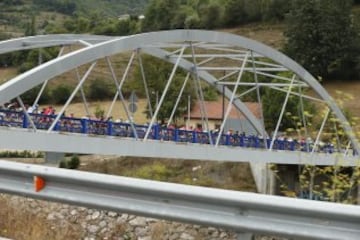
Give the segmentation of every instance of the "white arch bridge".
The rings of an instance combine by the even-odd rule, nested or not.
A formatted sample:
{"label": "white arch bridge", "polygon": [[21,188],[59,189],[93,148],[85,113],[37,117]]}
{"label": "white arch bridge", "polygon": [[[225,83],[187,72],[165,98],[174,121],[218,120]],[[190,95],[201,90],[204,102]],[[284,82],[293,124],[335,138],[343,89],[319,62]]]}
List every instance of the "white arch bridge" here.
{"label": "white arch bridge", "polygon": [[[192,30],[177,30],[173,31],[154,32],[122,37],[95,36],[91,35],[52,35],[28,37],[0,42],[0,54],[21,50],[52,47],[59,47],[57,57],[34,68],[0,85],[0,103],[3,107],[2,114],[0,146],[6,149],[23,149],[62,152],[110,154],[187,159],[238,161],[270,163],[332,165],[336,163],[355,166],[358,161],[359,143],[350,124],[334,100],[310,73],[288,57],[274,49],[255,41],[240,36],[219,32]],[[130,120],[126,124],[111,122],[101,124],[97,121],[74,118],[65,120],[64,113],[76,95],[80,94],[84,102],[84,108],[88,112],[87,95],[83,88],[92,74],[97,74],[96,65],[107,65],[108,73],[101,73],[104,80],[108,77],[116,89],[113,103],[107,111],[107,116],[111,116],[116,101],[121,103],[125,114],[122,118]],[[36,105],[48,83],[61,81],[61,75],[72,71],[76,73],[77,82],[72,93],[56,115],[48,116],[27,113],[26,109],[20,95],[42,84],[35,102],[25,104]],[[184,89],[190,86],[200,107],[202,131],[189,131],[173,128],[174,117],[179,108],[178,104],[184,97]],[[131,113],[123,95],[123,86],[130,81],[139,81],[147,101],[150,119],[146,124],[132,121]],[[263,120],[265,106],[260,108],[260,113],[256,117],[245,102],[251,94],[253,101],[260,103],[267,89],[283,93],[282,103],[276,103],[280,113],[273,118],[272,129]],[[158,94],[155,106],[153,89],[149,87],[150,70],[145,68],[143,62],[146,54],[172,64],[173,68],[169,70],[168,78],[162,89],[155,89]],[[210,131],[209,120],[209,113],[204,100],[204,88],[214,88],[228,100],[224,105],[223,114],[216,133]],[[261,137],[226,135],[228,117],[229,119],[233,108],[245,118]],[[169,99],[175,99],[166,127],[159,127],[156,119]],[[288,115],[296,123],[289,134],[291,140],[278,139],[280,129]],[[306,109],[309,103],[317,109],[316,123],[310,124],[310,115]],[[12,100],[17,101],[23,112],[15,112],[7,107]],[[130,79],[129,74],[134,68],[138,69],[139,80]],[[169,91],[174,84],[181,85],[177,93],[170,96]],[[295,113],[288,110],[290,101],[297,105]],[[117,66],[119,61],[126,61],[125,67],[119,70]],[[64,127],[65,122],[70,122],[77,127]],[[313,138],[311,143],[299,140]],[[128,134],[121,133],[123,128],[127,128]],[[101,134],[95,125],[103,129]],[[331,138],[337,140],[330,145]]]}
{"label": "white arch bridge", "polygon": [[[287,56],[263,44],[240,36],[219,32],[192,30],[177,30],[147,33],[123,37],[115,37],[84,35],[54,35],[27,37],[0,42],[0,54],[31,49],[40,49],[38,66],[0,85],[0,149],[19,149],[63,153],[113,154],[117,155],[185,159],[249,162],[254,173],[259,191],[264,191],[267,178],[263,173],[268,163],[358,166],[360,146],[354,130],[334,100],[310,73]],[[358,235],[359,216],[357,207],[265,196],[139,180],[87,173],[74,174],[68,170],[19,164],[0,161],[0,191],[63,202],[165,218],[223,227],[242,232],[268,233],[300,238],[327,239],[332,238],[355,239]],[[85,112],[90,115],[86,86],[94,75],[102,78],[105,84],[113,83],[116,92],[105,116],[111,116],[117,103],[121,106],[125,123],[107,119],[92,119],[64,115],[76,96],[83,100]],[[36,107],[45,90],[49,85],[58,83],[73,72],[77,81],[70,95],[55,114],[33,112],[28,106]],[[146,100],[149,118],[147,123],[134,121],[132,114],[133,107],[124,98],[125,85],[130,93],[129,86],[138,86]],[[183,129],[175,124],[187,109],[180,102],[188,98],[189,91],[199,104],[199,129]],[[228,100],[223,102],[223,113],[216,132],[211,129],[211,115],[204,99],[204,90],[211,88]],[[245,134],[229,133],[229,119],[235,115],[240,117],[235,122],[246,120],[256,134],[241,128],[235,129]],[[42,64],[41,49],[49,47],[57,49],[59,56]],[[161,73],[154,73],[165,61],[170,67],[163,84],[151,81]],[[34,192],[31,187],[33,176],[48,180],[44,191]],[[35,88],[40,90],[32,103],[23,102],[21,95]],[[172,100],[166,125],[160,125],[157,120]],[[267,108],[278,109],[272,121],[263,121]],[[276,99],[280,95],[282,100],[264,106],[261,101],[267,97]],[[249,108],[248,100],[258,104],[260,112],[255,112]],[[313,116],[308,112],[309,105],[318,113]],[[283,138],[284,126],[293,126],[286,131],[287,139]],[[178,85],[177,92],[172,90],[174,85]]]}

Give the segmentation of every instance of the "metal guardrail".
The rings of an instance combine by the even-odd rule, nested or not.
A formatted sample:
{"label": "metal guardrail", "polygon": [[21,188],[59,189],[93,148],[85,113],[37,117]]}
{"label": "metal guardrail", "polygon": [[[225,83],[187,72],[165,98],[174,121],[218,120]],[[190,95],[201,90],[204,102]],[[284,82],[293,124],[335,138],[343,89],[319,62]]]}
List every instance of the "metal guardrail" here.
{"label": "metal guardrail", "polygon": [[[360,235],[360,207],[356,206],[281,197],[201,187],[159,182],[70,170],[28,164],[16,163],[0,160],[0,192],[65,203],[159,218],[224,228],[240,232],[244,232],[276,235],[294,238],[317,239],[358,239]],[[45,180],[45,187],[37,193],[34,188],[34,177],[39,177]]]}

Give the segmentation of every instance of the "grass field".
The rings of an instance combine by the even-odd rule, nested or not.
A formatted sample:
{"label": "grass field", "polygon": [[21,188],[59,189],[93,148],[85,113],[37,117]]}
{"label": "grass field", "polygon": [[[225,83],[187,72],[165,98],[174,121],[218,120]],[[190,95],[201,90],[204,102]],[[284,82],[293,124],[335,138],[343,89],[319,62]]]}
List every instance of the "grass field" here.
{"label": "grass field", "polygon": [[325,88],[332,97],[336,99],[338,98],[342,98],[343,93],[344,94],[348,94],[352,96],[352,99],[343,103],[344,108],[350,112],[352,116],[360,117],[360,81],[351,81],[343,82],[339,81],[335,81],[333,82],[329,82],[325,84],[324,85]]}
{"label": "grass field", "polygon": [[260,42],[270,46],[276,49],[281,49],[281,46],[282,48],[284,42],[284,38],[283,34],[285,26],[284,24],[270,24],[264,23],[262,24],[251,24],[236,28],[230,29],[226,29],[222,30],[222,31],[231,33],[243,36]]}
{"label": "grass field", "polygon": [[13,77],[17,75],[17,71],[16,68],[0,68],[0,84],[1,84],[7,81]]}
{"label": "grass field", "polygon": [[[140,99],[137,103],[137,111],[133,115],[134,121],[137,123],[145,123],[148,121],[145,113],[146,107],[146,103],[145,99]],[[90,115],[94,116],[97,109],[105,110],[104,111],[106,117],[109,108],[110,110],[111,101],[104,101],[100,102],[98,101],[89,103],[89,107]],[[69,106],[66,111],[66,115],[73,113],[75,117],[79,117],[80,118],[87,115],[84,104],[82,103],[74,103]],[[117,101],[114,106],[111,116],[112,116],[114,120],[122,118],[125,122],[126,118],[127,120],[125,111],[123,106],[121,102]],[[55,106],[56,111],[59,112],[62,106]],[[130,102],[125,102],[125,105],[128,106]],[[46,107],[45,105],[40,107]]]}

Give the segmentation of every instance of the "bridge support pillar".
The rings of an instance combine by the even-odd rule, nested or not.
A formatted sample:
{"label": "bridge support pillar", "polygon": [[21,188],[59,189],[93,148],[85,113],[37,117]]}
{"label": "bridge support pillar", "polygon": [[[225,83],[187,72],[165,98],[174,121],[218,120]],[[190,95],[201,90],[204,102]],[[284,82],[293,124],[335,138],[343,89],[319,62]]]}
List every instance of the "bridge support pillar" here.
{"label": "bridge support pillar", "polygon": [[53,152],[45,152],[45,157],[44,155],[45,160],[45,164],[48,165],[57,166],[55,167],[59,166],[60,161],[64,159],[65,155],[65,153]]}
{"label": "bridge support pillar", "polygon": [[237,233],[237,239],[240,240],[253,240],[254,238],[252,233]]}
{"label": "bridge support pillar", "polygon": [[264,194],[269,194],[273,195],[275,192],[275,176],[271,169],[270,168],[269,164],[261,162],[250,162],[250,166],[256,185],[258,192]]}

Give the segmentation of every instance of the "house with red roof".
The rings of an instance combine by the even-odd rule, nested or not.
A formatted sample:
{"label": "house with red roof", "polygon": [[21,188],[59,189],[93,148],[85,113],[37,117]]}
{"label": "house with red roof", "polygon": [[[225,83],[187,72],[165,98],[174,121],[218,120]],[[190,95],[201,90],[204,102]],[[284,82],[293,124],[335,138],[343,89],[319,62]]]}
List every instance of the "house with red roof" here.
{"label": "house with red roof", "polygon": [[[220,129],[221,124],[226,113],[229,101],[225,100],[223,104],[222,99],[217,101],[204,101],[204,107],[208,121],[209,129],[211,130]],[[224,132],[233,131],[244,132],[247,134],[256,134],[257,132],[250,123],[240,111],[238,111],[236,107],[232,104],[231,110],[227,119],[226,123],[224,127]],[[200,101],[197,101],[192,108],[189,115],[187,114],[183,117],[188,129],[194,128],[193,129],[199,128],[206,129],[205,119],[204,118],[201,109]],[[246,102],[244,103],[254,115],[256,118],[261,119],[261,104],[254,102]],[[204,121],[201,120],[204,119]]]}

